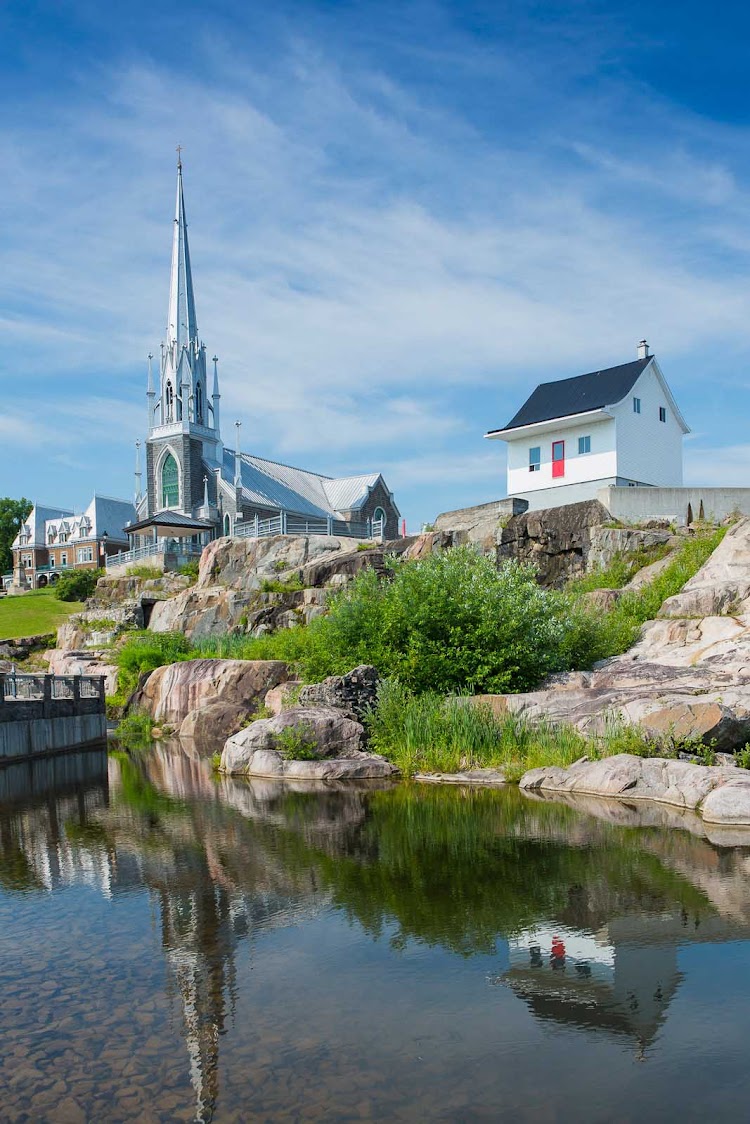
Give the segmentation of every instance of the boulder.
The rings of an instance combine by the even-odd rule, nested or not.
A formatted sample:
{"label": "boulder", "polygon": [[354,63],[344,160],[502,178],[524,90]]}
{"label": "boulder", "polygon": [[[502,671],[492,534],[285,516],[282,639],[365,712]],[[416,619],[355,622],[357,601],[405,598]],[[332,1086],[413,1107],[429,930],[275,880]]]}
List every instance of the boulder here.
{"label": "boulder", "polygon": [[[585,758],[568,768],[556,767],[543,767],[531,770],[520,779],[521,789],[542,789],[548,791],[614,797],[629,800],[651,800],[687,809],[699,809],[713,789],[737,778],[737,769],[731,768],[702,766],[675,759],[655,758],[644,758],[628,754],[621,754],[599,760],[591,761]],[[750,823],[750,773],[748,773],[747,800],[748,819]]]}
{"label": "boulder", "polygon": [[343,550],[356,550],[356,542],[322,535],[279,535],[265,538],[221,538],[209,544],[204,550],[201,557],[197,588],[202,590],[221,584],[224,588],[246,593],[259,589],[264,579],[277,578],[285,573],[298,571],[308,563],[337,553]]}
{"label": "boulder", "polygon": [[179,736],[182,742],[190,742],[200,756],[209,757],[222,751],[227,738],[239,730],[248,714],[247,707],[225,701],[207,704],[189,712],[183,720],[179,729]]}
{"label": "boulder", "polygon": [[[360,724],[332,707],[303,708],[298,706],[289,708],[271,718],[259,719],[240,731],[228,740],[222,761],[232,765],[258,751],[271,751],[278,749],[280,736],[293,731],[305,744],[306,751],[318,757],[345,757],[362,749],[364,729]],[[230,773],[237,770],[229,767]]]}
{"label": "boulder", "polygon": [[376,704],[379,675],[375,666],[362,665],[341,676],[331,676],[319,683],[305,686],[300,690],[298,702],[301,707],[326,707],[339,709],[354,719],[361,719],[365,712]]}
{"label": "boulder", "polygon": [[189,713],[212,703],[220,702],[244,708],[246,714],[258,709],[268,690],[288,679],[287,665],[281,661],[251,661],[224,659],[197,659],[159,667],[150,674],[129,703],[130,709],[142,709],[156,721],[167,722],[179,726]]}
{"label": "boulder", "polygon": [[300,681],[294,680],[290,680],[271,689],[266,695],[264,701],[264,707],[274,715],[278,715],[288,705],[292,705],[291,700],[299,691],[302,685]]}
{"label": "boulder", "polygon": [[[220,768],[227,773],[254,776],[325,780],[354,779],[391,776],[396,773],[395,767],[377,755],[364,753],[361,749],[364,731],[361,725],[331,707],[308,708],[294,707],[270,719],[259,719],[229,738],[224,746]],[[305,752],[315,759],[294,759],[278,737],[288,730],[293,731],[305,741]]]}

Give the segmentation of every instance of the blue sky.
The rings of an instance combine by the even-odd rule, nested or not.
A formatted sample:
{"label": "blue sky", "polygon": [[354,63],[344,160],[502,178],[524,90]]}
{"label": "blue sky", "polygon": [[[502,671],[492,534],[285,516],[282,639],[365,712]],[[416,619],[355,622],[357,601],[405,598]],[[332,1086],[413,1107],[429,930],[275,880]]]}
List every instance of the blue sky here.
{"label": "blue sky", "polygon": [[686,483],[744,485],[749,475],[750,243],[750,140],[745,51],[750,15],[737,3],[725,4],[716,20],[698,3],[275,3],[43,2],[8,0],[0,6],[0,493],[81,508],[94,490],[127,497],[132,492],[133,446],[145,426],[145,356],[158,348],[166,321],[176,143],[182,144],[199,328],[210,352],[219,354],[225,437],[241,417],[244,449],[332,474],[382,469],[412,529],[443,510],[504,495],[504,447],[481,436],[509,419],[537,382],[634,359],[637,340],[647,337],[694,432],[686,444]]}

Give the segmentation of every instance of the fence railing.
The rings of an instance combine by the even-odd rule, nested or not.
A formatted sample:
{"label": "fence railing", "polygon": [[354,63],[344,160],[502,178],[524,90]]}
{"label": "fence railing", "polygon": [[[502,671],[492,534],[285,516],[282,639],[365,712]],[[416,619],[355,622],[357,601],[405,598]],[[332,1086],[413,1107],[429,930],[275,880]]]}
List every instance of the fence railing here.
{"label": "fence railing", "polygon": [[385,529],[384,520],[343,521],[332,518],[306,518],[287,513],[282,511],[279,516],[267,519],[257,518],[234,524],[233,536],[258,538],[281,534],[296,535],[321,535],[383,540]]}
{"label": "fence railing", "polygon": [[107,556],[105,567],[109,568],[136,563],[145,559],[152,558],[157,555],[168,554],[176,557],[178,565],[181,560],[187,561],[195,557],[199,557],[205,547],[191,543],[174,540],[161,539],[141,547]]}
{"label": "fence railing", "polygon": [[[305,518],[282,511],[278,516],[266,519],[255,519],[236,523],[231,534],[238,537],[261,538],[276,535],[320,535],[378,540],[382,541],[385,535],[385,520],[346,521],[329,518]],[[162,554],[176,555],[177,563],[199,556],[205,546],[179,540],[160,539],[142,547],[108,556],[106,560],[106,568],[132,564]]]}
{"label": "fence railing", "polygon": [[80,675],[58,676],[41,674],[37,675],[24,673],[20,674],[14,671],[7,673],[0,673],[0,705],[9,702],[95,699],[100,700],[103,707],[105,698],[105,681],[103,676],[84,676]]}

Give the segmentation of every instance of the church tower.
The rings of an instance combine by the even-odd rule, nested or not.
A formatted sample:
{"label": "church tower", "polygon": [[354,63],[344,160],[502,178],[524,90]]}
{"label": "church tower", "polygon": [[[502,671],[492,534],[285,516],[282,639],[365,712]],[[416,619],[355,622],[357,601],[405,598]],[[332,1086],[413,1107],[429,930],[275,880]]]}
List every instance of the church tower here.
{"label": "church tower", "polygon": [[174,221],[168,315],[165,339],[161,344],[157,387],[154,383],[151,355],[149,359],[147,394],[148,408],[147,465],[147,490],[142,514],[150,516],[165,510],[177,511],[187,516],[207,518],[209,506],[215,511],[217,476],[223,452],[219,427],[219,394],[217,360],[214,356],[212,393],[208,394],[206,349],[198,333],[183,187],[182,164],[178,149],[176,208]]}

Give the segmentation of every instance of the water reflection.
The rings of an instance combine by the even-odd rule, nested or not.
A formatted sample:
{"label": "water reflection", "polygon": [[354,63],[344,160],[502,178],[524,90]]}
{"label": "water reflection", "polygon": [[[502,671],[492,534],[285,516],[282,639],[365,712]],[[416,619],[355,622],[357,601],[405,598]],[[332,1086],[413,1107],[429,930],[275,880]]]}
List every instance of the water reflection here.
{"label": "water reflection", "polygon": [[[114,1119],[244,1119],[249,1103],[268,1120],[290,1114],[294,1098],[306,1099],[311,1119],[349,1119],[350,1105],[368,1102],[375,1118],[397,1117],[406,1084],[390,1042],[422,1042],[419,1011],[403,1017],[395,1010],[405,964],[422,949],[425,977],[418,985],[430,1003],[445,985],[445,955],[455,965],[472,1014],[464,1043],[457,1030],[449,996],[430,1013],[437,1047],[423,1084],[409,1071],[411,1118],[441,1117],[452,1102],[468,1120],[473,1096],[491,1101],[499,1070],[482,1077],[487,1086],[445,1075],[450,1057],[463,1048],[479,1054],[494,1014],[528,1036],[522,1008],[542,1027],[581,1031],[625,1045],[629,1057],[651,1058],[685,979],[679,952],[687,946],[745,940],[750,936],[749,849],[721,847],[704,836],[701,824],[683,819],[680,830],[663,830],[659,818],[673,813],[590,802],[584,814],[572,807],[527,799],[516,791],[474,791],[401,785],[318,789],[214,779],[206,763],[170,746],[139,759],[85,753],[61,758],[25,779],[0,773],[0,886],[12,900],[28,900],[83,886],[114,903],[147,893],[155,908],[154,929],[181,1025],[186,1061],[171,1087],[163,1070],[142,1075],[143,1098],[120,1087],[120,1070],[107,1070]],[[296,950],[314,974],[271,976],[276,933],[303,933],[324,922],[362,974],[354,1010],[345,998],[327,1014],[327,1029],[304,1049],[292,1043],[293,1032],[322,981],[335,994],[344,966],[300,936]],[[349,1036],[350,1067],[329,1061],[321,1042]],[[36,1092],[16,1080],[18,1102],[9,1101],[9,1119],[22,1119]],[[252,986],[267,1001],[238,1027],[235,1016]],[[69,1090],[90,1119],[94,1094],[72,1073]],[[517,1118],[535,1119],[518,1073]],[[60,1046],[51,1021],[50,1046],[37,1065],[42,1074]],[[275,982],[270,996],[247,973],[266,971]],[[274,1037],[280,1060],[263,1061],[262,1040]],[[124,1011],[112,1016],[119,1035],[133,1034]],[[189,1079],[192,1105],[178,1094]],[[133,1006],[139,986],[138,967],[133,969]],[[336,917],[348,923],[345,930],[329,928]],[[14,993],[24,995],[20,971]]]}

